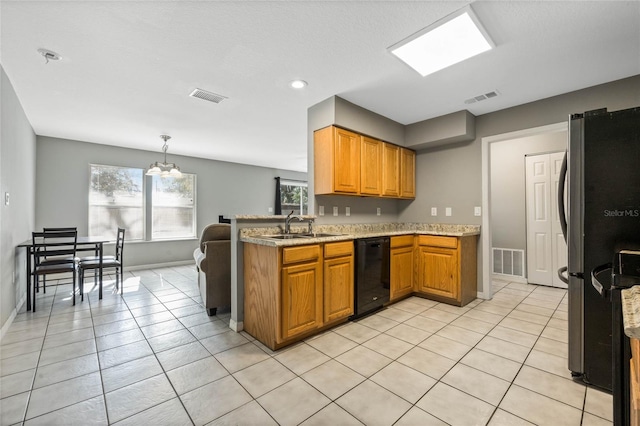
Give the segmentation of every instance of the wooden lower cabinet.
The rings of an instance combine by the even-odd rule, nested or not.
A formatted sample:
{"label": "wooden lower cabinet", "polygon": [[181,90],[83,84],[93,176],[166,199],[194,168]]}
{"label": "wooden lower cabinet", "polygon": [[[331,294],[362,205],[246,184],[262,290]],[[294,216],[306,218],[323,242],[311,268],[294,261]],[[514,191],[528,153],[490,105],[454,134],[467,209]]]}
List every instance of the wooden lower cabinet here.
{"label": "wooden lower cabinet", "polygon": [[353,241],[286,247],[282,248],[244,243],[244,287],[245,291],[244,310],[244,330],[273,350],[280,348],[347,319],[353,312],[353,270],[354,266]]}
{"label": "wooden lower cabinet", "polygon": [[424,293],[447,298],[454,299],[458,299],[458,257],[455,249],[426,246],[418,246],[418,262],[419,266],[418,275],[419,291]]}
{"label": "wooden lower cabinet", "polygon": [[460,306],[466,305],[477,297],[477,261],[476,252],[477,236],[452,237],[444,236],[420,235],[417,242],[416,254],[417,270],[415,287],[416,291],[435,300]]}
{"label": "wooden lower cabinet", "polygon": [[323,323],[322,276],[321,262],[318,260],[311,262],[293,265],[282,268],[281,296],[282,302],[281,308],[282,338],[284,340],[320,327]]}
{"label": "wooden lower cabinet", "polygon": [[390,301],[394,301],[411,294],[414,290],[413,288],[414,266],[414,235],[407,235],[405,236],[397,236],[391,237],[390,264]]}
{"label": "wooden lower cabinet", "polygon": [[[354,265],[353,242],[349,241],[347,244],[343,243],[333,243],[325,245],[324,276],[324,322],[327,323],[346,318],[353,314],[354,308]],[[332,246],[340,247],[340,244],[344,249],[339,253],[349,253],[333,257],[329,257],[331,252],[337,252]]]}

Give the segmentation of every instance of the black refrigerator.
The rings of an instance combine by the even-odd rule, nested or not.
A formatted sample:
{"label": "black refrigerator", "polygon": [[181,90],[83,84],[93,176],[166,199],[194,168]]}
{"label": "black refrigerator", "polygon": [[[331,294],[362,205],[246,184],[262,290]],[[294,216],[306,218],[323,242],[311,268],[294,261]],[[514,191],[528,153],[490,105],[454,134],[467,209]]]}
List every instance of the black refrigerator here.
{"label": "black refrigerator", "polygon": [[[608,112],[605,108],[571,116],[569,123],[569,141],[567,157],[567,190],[566,222],[568,253],[568,319],[569,367],[575,379],[608,391],[612,391],[613,362],[612,349],[612,326],[622,318],[612,318],[612,302],[601,295],[592,282],[591,275],[594,269],[613,260],[616,253],[622,249],[637,249],[640,245],[640,107],[618,111]],[[564,179],[560,178],[559,200],[564,199],[562,195]],[[564,205],[560,205],[561,222],[564,215]]]}

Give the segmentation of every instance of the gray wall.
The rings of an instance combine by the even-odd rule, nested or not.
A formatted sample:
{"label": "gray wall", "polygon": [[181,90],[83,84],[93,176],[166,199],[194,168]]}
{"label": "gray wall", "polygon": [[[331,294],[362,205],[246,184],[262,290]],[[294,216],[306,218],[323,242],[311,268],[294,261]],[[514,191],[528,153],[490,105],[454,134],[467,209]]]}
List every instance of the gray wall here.
{"label": "gray wall", "polygon": [[[4,326],[20,302],[26,295],[25,258],[24,253],[15,251],[16,245],[30,238],[30,233],[34,228],[36,141],[36,137],[10,81],[3,68],[0,66],[0,190],[2,202],[0,212],[0,326]],[[8,207],[3,201],[7,191],[11,195]]]}
{"label": "gray wall", "polygon": [[[100,164],[133,167],[147,167],[151,162],[162,159],[162,153],[123,148],[77,141],[37,136],[36,212],[35,227],[52,226],[77,226],[80,234],[87,234],[88,227],[89,164]],[[303,173],[174,155],[169,153],[168,160],[179,165],[182,171],[196,174],[197,236],[207,224],[218,222],[218,215],[232,216],[238,214],[268,214],[268,207],[274,207],[275,177],[305,180],[307,175]],[[180,240],[174,241],[134,242],[127,244],[125,266],[149,265],[192,260],[192,254],[197,245],[197,240]]]}
{"label": "gray wall", "polygon": [[496,247],[526,250],[526,218],[525,185],[526,181],[525,170],[525,156],[530,155],[562,151],[566,150],[568,134],[566,131],[562,131],[497,142],[490,144],[491,214],[492,246]]}
{"label": "gray wall", "polygon": [[[313,179],[314,170],[313,157],[314,152],[313,137],[314,131],[334,124],[347,129],[382,140],[404,146],[404,125],[351,103],[337,96],[333,96],[315,105],[308,110],[308,161],[309,193],[313,193],[314,184]],[[405,205],[410,201],[400,201],[393,199],[351,196],[321,195],[319,196],[310,196],[310,211],[318,217],[316,221],[320,224],[353,223],[384,223],[397,221],[399,206]],[[324,206],[325,216],[319,216],[319,206]],[[338,216],[333,216],[333,207],[338,207]],[[346,217],[346,207],[350,207],[351,215]],[[381,209],[381,215],[377,216],[377,208]]]}
{"label": "gray wall", "polygon": [[[567,121],[570,114],[605,107],[612,111],[640,105],[640,75],[514,107],[476,117],[476,138],[473,142],[450,146],[444,146],[431,150],[419,151],[416,160],[417,177],[416,188],[416,201],[399,210],[399,220],[410,222],[416,221],[473,224],[481,224],[481,217],[473,217],[473,206],[481,206],[482,175],[481,170],[481,141],[483,137],[496,135],[558,123]],[[440,214],[440,209],[446,205],[453,208],[453,217],[447,218]],[[428,206],[439,206],[439,215],[435,219],[428,215]]]}
{"label": "gray wall", "polygon": [[[416,158],[416,199],[412,201],[398,200],[378,200],[364,197],[320,196],[313,198],[314,214],[318,213],[316,204],[323,203],[325,207],[325,216],[318,219],[318,223],[366,223],[382,221],[374,214],[377,203],[385,202],[382,213],[389,212],[383,221],[467,224],[482,225],[482,216],[474,216],[474,206],[482,206],[482,138],[568,121],[569,114],[605,107],[612,111],[640,105],[640,75],[620,80],[475,117],[475,139],[471,141],[454,143],[418,151]],[[308,112],[308,169],[311,193],[313,186],[313,131],[335,123],[356,131],[405,146],[406,127],[334,96],[310,108]],[[433,139],[433,134],[421,135],[415,133],[422,129],[434,129],[425,122],[410,124],[412,140]],[[478,290],[486,292],[489,287],[482,282],[483,266],[480,238],[478,244]],[[326,205],[340,207],[340,216],[334,219]],[[344,208],[349,205],[353,214],[348,218],[344,216]],[[431,207],[438,207],[438,216],[430,216]],[[445,216],[445,207],[452,207],[452,217]],[[449,130],[441,132],[439,137],[446,138]],[[454,135],[460,134],[460,129],[452,128]],[[444,123],[436,117],[433,122]]]}

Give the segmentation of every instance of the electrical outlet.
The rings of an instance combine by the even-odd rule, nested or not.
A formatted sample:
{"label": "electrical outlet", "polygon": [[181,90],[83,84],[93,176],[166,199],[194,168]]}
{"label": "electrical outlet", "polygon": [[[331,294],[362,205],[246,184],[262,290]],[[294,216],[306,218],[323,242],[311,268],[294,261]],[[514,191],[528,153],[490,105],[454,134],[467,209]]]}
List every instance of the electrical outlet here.
{"label": "electrical outlet", "polygon": [[475,208],[474,206],[474,216],[481,216],[481,208],[480,206],[476,206]]}
{"label": "electrical outlet", "polygon": [[339,210],[337,206],[334,206],[333,209],[333,216],[338,216],[339,212]]}
{"label": "electrical outlet", "polygon": [[350,207],[346,207],[345,210],[345,214],[346,216],[350,216]]}
{"label": "electrical outlet", "polygon": [[322,206],[319,206],[318,215],[320,216],[324,216],[325,214],[324,206],[320,205]]}
{"label": "electrical outlet", "polygon": [[446,207],[445,210],[445,216],[452,216],[452,208],[450,207]]}
{"label": "electrical outlet", "polygon": [[268,213],[273,213],[273,208],[272,207],[268,207]]}
{"label": "electrical outlet", "polygon": [[380,216],[381,214],[381,209],[379,206],[376,211],[377,216]]}
{"label": "electrical outlet", "polygon": [[431,216],[437,216],[437,207],[432,207],[431,210]]}
{"label": "electrical outlet", "polygon": [[8,206],[9,204],[9,199],[10,197],[9,192],[5,192],[5,205]]}

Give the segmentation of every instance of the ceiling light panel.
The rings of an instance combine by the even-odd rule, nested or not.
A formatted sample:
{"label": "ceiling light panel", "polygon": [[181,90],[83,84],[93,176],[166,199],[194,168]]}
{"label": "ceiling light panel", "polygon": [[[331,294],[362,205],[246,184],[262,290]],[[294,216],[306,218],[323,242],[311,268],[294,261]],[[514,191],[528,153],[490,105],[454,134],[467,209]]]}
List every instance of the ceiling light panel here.
{"label": "ceiling light panel", "polygon": [[406,63],[423,76],[428,75],[491,49],[495,46],[475,15],[471,7],[467,6],[389,48],[390,52]]}

